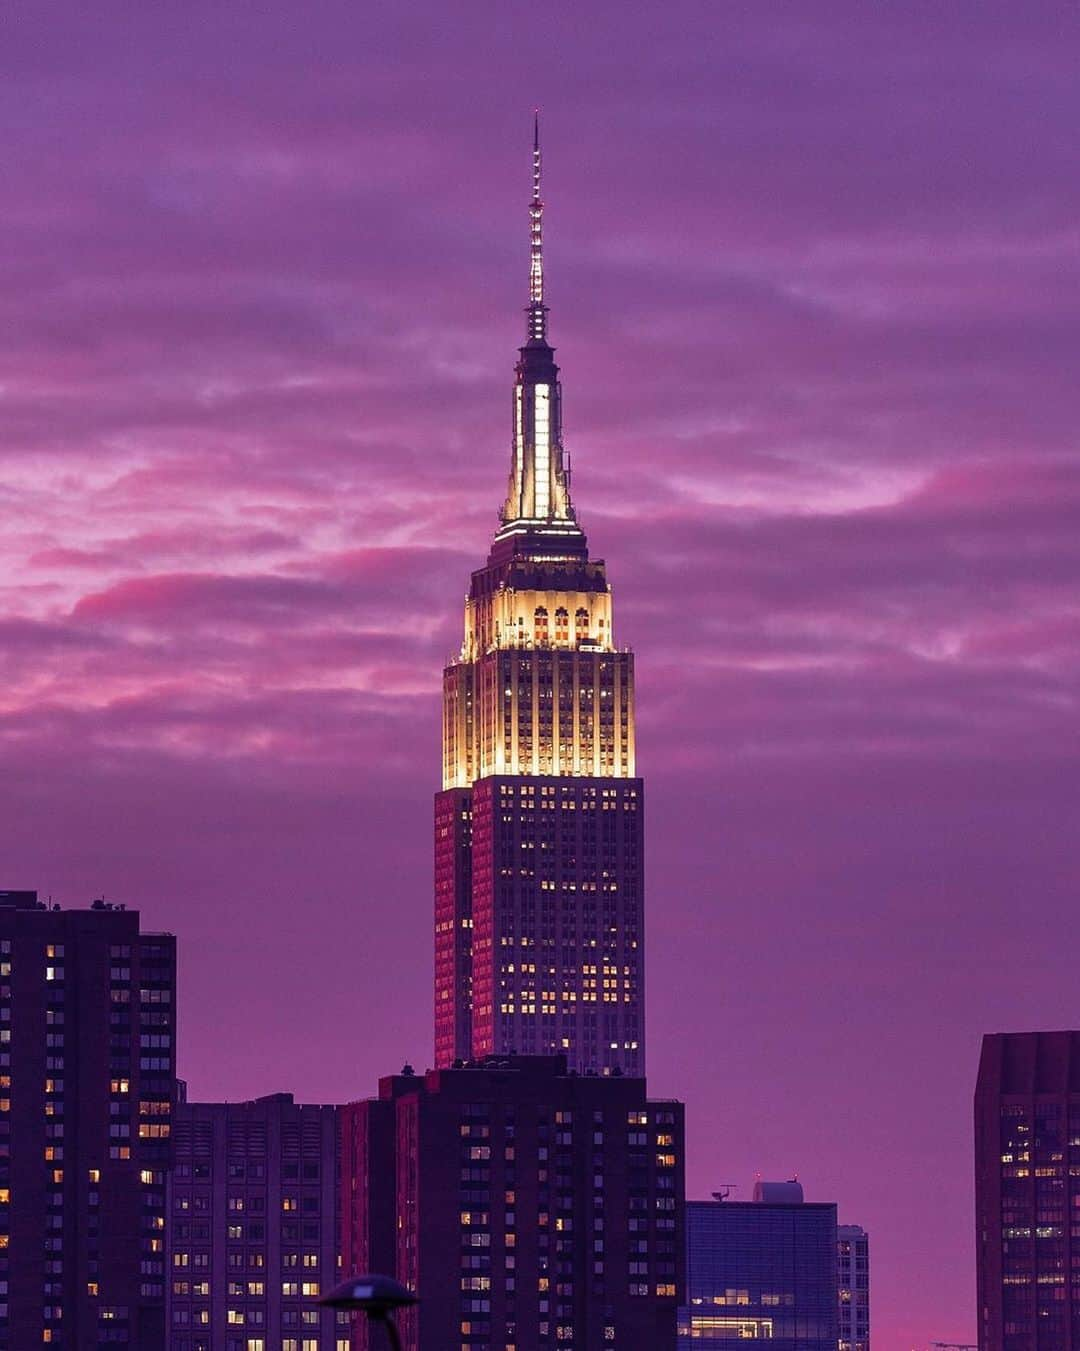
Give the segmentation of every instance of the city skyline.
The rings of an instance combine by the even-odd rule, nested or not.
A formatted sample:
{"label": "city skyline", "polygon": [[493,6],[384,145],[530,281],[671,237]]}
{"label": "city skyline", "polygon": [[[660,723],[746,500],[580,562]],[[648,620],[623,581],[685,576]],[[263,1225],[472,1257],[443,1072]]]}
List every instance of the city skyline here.
{"label": "city skyline", "polygon": [[[486,10],[448,30],[423,5],[370,33],[341,6],[299,23],[272,5],[256,32],[237,15],[131,16],[123,39],[72,9],[52,26],[14,25],[0,57],[12,136],[0,223],[8,266],[0,428],[0,626],[3,882],[80,906],[102,892],[179,936],[183,1074],[202,1100],[291,1090],[307,1101],[346,1101],[402,1060],[431,1057],[429,928],[430,788],[438,770],[438,671],[455,648],[461,583],[495,528],[491,487],[505,475],[506,353],[519,334],[523,138],[532,102],[544,107],[561,361],[569,373],[566,434],[595,552],[607,558],[641,669],[638,765],[649,781],[649,1089],[686,1098],[690,1196],[731,1177],[799,1175],[875,1237],[874,1332],[881,1348],[971,1337],[975,1327],[969,1098],[983,1031],[1075,1026],[1066,926],[1079,867],[1075,741],[1079,485],[1072,428],[1076,182],[1067,141],[1076,101],[1066,54],[1076,15],[870,15],[836,4],[809,7],[798,24],[765,8],[717,17],[688,4],[640,16],[600,7],[572,23]],[[927,1254],[912,1183],[931,1188],[942,1242]],[[533,54],[534,88],[514,58]]]}

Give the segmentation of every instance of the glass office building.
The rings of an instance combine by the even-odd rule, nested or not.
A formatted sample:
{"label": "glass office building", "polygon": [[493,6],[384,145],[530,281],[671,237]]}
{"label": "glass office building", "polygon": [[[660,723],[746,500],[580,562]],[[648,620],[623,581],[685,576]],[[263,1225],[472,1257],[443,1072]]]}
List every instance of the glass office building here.
{"label": "glass office building", "polygon": [[682,1351],[708,1344],[767,1339],[775,1351],[837,1351],[838,1335],[837,1218],[835,1203],[805,1203],[800,1184],[792,1183],[757,1183],[754,1202],[734,1202],[726,1200],[687,1202],[687,1304],[680,1310],[678,1346]]}

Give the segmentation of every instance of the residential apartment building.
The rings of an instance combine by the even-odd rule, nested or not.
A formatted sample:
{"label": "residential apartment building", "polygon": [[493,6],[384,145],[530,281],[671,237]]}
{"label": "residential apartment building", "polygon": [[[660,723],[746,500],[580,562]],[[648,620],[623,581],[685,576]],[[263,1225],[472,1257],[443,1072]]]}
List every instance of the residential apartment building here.
{"label": "residential apartment building", "polygon": [[[448,1348],[525,1351],[636,1351],[674,1346],[676,1309],[683,1278],[683,1107],[675,1101],[648,1101],[643,1079],[574,1075],[562,1057],[491,1058],[420,1076],[409,1072],[380,1080],[379,1097],[342,1108],[343,1169],[342,1180],[346,1272],[379,1269],[422,1293],[421,1304],[399,1318],[407,1351],[444,1351]],[[357,1323],[355,1351],[369,1351],[366,1325]]]}
{"label": "residential apartment building", "polygon": [[41,903],[33,891],[0,891],[0,1290],[0,1351],[23,1351],[43,1345],[73,1351],[123,1343],[147,1351],[165,1351],[165,1197],[175,1083],[176,957],[173,936],[140,932],[139,913],[99,901],[83,911]]}
{"label": "residential apartment building", "polygon": [[279,1093],[247,1102],[227,1103],[180,1102],[176,1109],[174,1133],[175,1155],[168,1191],[169,1351],[344,1351],[348,1346],[348,1322],[317,1302],[338,1281],[338,1108],[296,1104],[291,1094]]}

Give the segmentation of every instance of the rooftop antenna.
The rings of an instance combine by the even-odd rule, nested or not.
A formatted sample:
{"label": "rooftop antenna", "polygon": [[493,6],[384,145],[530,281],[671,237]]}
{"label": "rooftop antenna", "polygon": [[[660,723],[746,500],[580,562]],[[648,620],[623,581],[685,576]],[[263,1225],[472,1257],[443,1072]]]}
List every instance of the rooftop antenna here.
{"label": "rooftop antenna", "polygon": [[712,1198],[719,1202],[723,1202],[727,1200],[737,1188],[737,1184],[722,1183],[717,1191],[711,1192]]}
{"label": "rooftop antenna", "polygon": [[541,154],[539,132],[539,108],[534,110],[533,189],[529,208],[530,230],[530,297],[527,332],[529,340],[545,343],[547,335],[547,309],[544,302],[542,226],[543,206],[541,195]]}

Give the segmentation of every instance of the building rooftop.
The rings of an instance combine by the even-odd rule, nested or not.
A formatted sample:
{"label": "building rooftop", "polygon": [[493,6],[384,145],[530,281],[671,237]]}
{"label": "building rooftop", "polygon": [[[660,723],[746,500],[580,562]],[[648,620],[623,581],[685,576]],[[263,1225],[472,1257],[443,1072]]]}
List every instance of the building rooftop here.
{"label": "building rooftop", "polygon": [[803,1204],[805,1199],[802,1185],[795,1179],[778,1182],[766,1181],[758,1179],[755,1184],[752,1200],[756,1203],[779,1204]]}
{"label": "building rooftop", "polygon": [[18,909],[33,909],[44,908],[44,904],[39,902],[36,890],[0,890],[0,906]]}
{"label": "building rooftop", "polygon": [[988,1034],[983,1039],[976,1094],[1029,1096],[1035,1094],[1055,1094],[1080,1093],[1080,1031],[1039,1031],[1033,1032]]}

